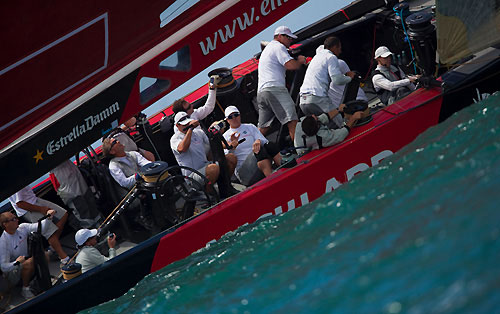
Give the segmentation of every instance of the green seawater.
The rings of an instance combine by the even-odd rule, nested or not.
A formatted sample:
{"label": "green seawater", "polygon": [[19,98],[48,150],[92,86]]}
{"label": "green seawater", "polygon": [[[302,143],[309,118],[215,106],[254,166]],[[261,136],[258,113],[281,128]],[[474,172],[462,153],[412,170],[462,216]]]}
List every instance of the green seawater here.
{"label": "green seawater", "polygon": [[500,94],[462,110],[443,123],[426,131],[412,143],[379,165],[357,176],[348,184],[301,208],[242,227],[210,246],[145,278],[123,296],[86,311],[92,313],[391,313],[500,313]]}

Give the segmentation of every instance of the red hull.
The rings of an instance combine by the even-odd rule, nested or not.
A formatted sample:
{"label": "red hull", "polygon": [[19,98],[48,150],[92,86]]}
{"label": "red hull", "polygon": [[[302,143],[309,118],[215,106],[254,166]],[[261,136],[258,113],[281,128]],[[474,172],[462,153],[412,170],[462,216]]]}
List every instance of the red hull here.
{"label": "red hull", "polygon": [[372,121],[364,126],[356,127],[344,142],[333,147],[311,152],[298,160],[298,165],[290,169],[283,169],[239,194],[227,200],[179,227],[173,232],[166,235],[160,240],[151,269],[152,273],[173,262],[184,258],[213,240],[217,240],[227,232],[232,231],[245,224],[254,222],[261,217],[286,212],[306,204],[335,189],[352,178],[355,174],[377,164],[384,158],[393,154],[412,141],[426,129],[438,123],[442,100],[439,88],[431,90],[418,90],[411,96],[375,114]]}
{"label": "red hull", "polygon": [[[140,111],[243,43],[274,22],[302,4],[306,0],[272,1],[259,0],[237,1],[200,1],[164,26],[160,21],[161,14],[171,5],[179,5],[177,1],[150,1],[146,3],[134,1],[87,1],[83,2],[54,0],[50,2],[38,1],[21,4],[13,2],[6,2],[0,6],[0,27],[3,46],[9,48],[2,50],[0,61],[0,85],[2,89],[2,107],[10,107],[0,118],[0,147],[3,148],[64,107],[70,105],[69,111],[103,91],[107,87],[130,72],[140,68],[139,73],[120,121],[121,122]],[[159,79],[168,81],[168,86],[151,97],[141,101],[139,82],[143,77]],[[189,50],[188,65],[181,69],[170,70],[159,65],[162,61],[184,46]],[[112,76],[112,80],[101,84]]]}
{"label": "red hull", "polygon": [[155,1],[144,4],[133,1],[111,1],[104,5],[94,1],[80,2],[55,0],[49,4],[40,1],[21,8],[11,1],[0,5],[0,37],[5,46],[13,49],[3,49],[0,61],[0,85],[2,89],[1,107],[8,108],[0,118],[0,168],[5,169],[25,169],[26,176],[21,180],[13,175],[14,181],[1,185],[2,196],[6,197],[50,170],[75,153],[99,139],[102,135],[159,99],[306,1],[296,0],[199,1],[165,26],[160,24],[160,14],[173,2]]}

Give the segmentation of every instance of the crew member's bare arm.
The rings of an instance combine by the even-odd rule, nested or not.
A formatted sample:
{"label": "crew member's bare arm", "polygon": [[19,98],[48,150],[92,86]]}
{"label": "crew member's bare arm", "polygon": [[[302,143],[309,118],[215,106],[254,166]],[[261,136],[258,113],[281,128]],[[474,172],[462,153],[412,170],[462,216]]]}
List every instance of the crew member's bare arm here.
{"label": "crew member's bare arm", "polygon": [[285,63],[285,68],[288,70],[295,70],[299,69],[301,65],[306,64],[306,59],[303,55],[299,55],[297,58],[297,60],[293,59],[290,60]]}
{"label": "crew member's bare arm", "polygon": [[199,125],[199,123],[197,120],[193,120],[186,126],[184,127],[190,127],[186,133],[185,137],[184,138],[179,144],[177,147],[177,151],[180,153],[186,152],[189,148],[191,143],[191,139],[193,131],[193,129]]}
{"label": "crew member's bare arm", "polygon": [[28,203],[24,201],[20,201],[15,204],[20,208],[31,212],[39,212],[44,215],[46,215],[47,211],[51,209],[50,208],[45,206],[40,206],[33,204]]}

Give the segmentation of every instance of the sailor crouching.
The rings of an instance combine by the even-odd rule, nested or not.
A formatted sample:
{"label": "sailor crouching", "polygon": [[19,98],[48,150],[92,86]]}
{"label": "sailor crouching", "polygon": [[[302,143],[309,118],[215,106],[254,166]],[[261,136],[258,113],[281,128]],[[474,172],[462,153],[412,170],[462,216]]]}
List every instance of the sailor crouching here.
{"label": "sailor crouching", "polygon": [[[1,270],[11,286],[16,285],[21,279],[23,287],[21,294],[26,300],[35,296],[30,289],[30,282],[34,276],[35,268],[33,257],[26,258],[29,254],[28,249],[28,234],[37,231],[38,223],[24,223],[20,224],[17,216],[10,212],[5,212],[0,215],[0,224],[4,231],[0,239],[0,260]],[[43,220],[41,226],[42,235],[51,242],[54,239],[59,243],[55,235],[57,228],[50,220]],[[46,214],[54,217],[55,210],[49,209]]]}
{"label": "sailor crouching", "polygon": [[97,229],[80,229],[75,235],[75,240],[80,250],[76,258],[76,263],[82,264],[82,274],[89,270],[107,261],[116,256],[116,251],[114,248],[116,244],[116,237],[113,233],[107,238],[109,257],[103,256],[95,246],[97,243]]}
{"label": "sailor crouching", "polygon": [[318,116],[314,115],[308,115],[302,118],[297,125],[294,143],[295,147],[302,147],[296,150],[300,155],[310,150],[319,149],[333,145],[342,142],[348,135],[353,125],[361,118],[363,113],[360,111],[354,113],[347,121],[341,129],[332,129],[328,127],[329,121],[342,112],[345,107],[345,104],[341,104],[338,109],[334,109],[327,113],[324,113]]}

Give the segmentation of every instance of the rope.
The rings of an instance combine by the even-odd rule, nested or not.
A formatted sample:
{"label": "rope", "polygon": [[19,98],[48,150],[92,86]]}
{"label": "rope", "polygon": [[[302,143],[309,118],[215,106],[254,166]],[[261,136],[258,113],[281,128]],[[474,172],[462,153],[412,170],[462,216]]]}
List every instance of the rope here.
{"label": "rope", "polygon": [[232,79],[227,83],[223,84],[217,84],[217,88],[223,88],[229,86],[234,83],[234,78]]}
{"label": "rope", "polygon": [[[401,21],[405,37],[409,45],[410,50],[411,54],[412,60],[415,60],[414,51],[413,53],[413,48],[410,41],[404,24],[403,14],[403,10],[402,8],[400,12],[396,11],[396,15],[400,16]],[[416,74],[417,74],[417,70],[415,62],[413,62],[414,72]]]}
{"label": "rope", "polygon": [[223,114],[224,115],[225,115],[224,112],[224,110],[219,101],[216,99],[216,104],[217,102],[218,107],[221,111]]}

